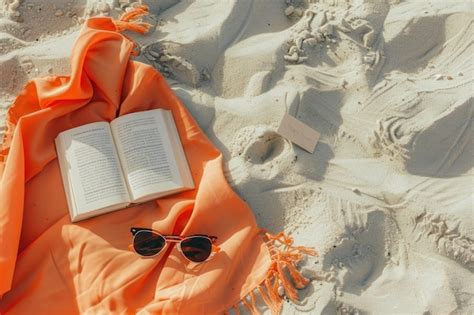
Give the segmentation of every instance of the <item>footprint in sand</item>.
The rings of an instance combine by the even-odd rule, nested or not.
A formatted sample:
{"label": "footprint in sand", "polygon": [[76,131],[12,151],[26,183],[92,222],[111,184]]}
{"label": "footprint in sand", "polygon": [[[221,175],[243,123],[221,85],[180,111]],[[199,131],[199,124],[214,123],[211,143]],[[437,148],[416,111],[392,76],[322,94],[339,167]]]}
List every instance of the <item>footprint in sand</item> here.
{"label": "footprint in sand", "polygon": [[[473,155],[473,148],[471,138],[473,110],[472,105],[472,98],[457,101],[457,102],[445,108],[438,108],[432,107],[410,117],[390,116],[378,122],[378,128],[374,133],[374,147],[381,153],[402,163],[408,172],[415,174],[436,177],[451,176],[462,174],[472,168],[472,159],[467,158]],[[453,163],[460,160],[464,163]]]}
{"label": "footprint in sand", "polygon": [[245,149],[244,154],[245,159],[250,162],[254,164],[262,164],[267,163],[271,161],[280,155],[285,150],[286,142],[280,135],[275,132],[271,131],[266,131],[260,135]]}
{"label": "footprint in sand", "polygon": [[294,163],[294,155],[291,144],[277,133],[266,126],[256,126],[249,126],[241,129],[235,138],[231,151],[232,157],[227,164],[228,168],[226,175],[232,184],[239,184],[248,180],[255,179],[268,181],[275,178]]}
{"label": "footprint in sand", "polygon": [[386,243],[386,234],[394,235],[397,231],[386,228],[392,226],[390,217],[380,210],[373,210],[366,214],[357,214],[347,215],[344,217],[345,225],[345,232],[340,237],[340,241],[335,243],[332,249],[327,252],[324,258],[324,263],[325,268],[335,270],[337,275],[336,280],[342,291],[352,293],[358,295],[381,275],[386,265],[386,251],[389,258],[397,257],[397,251],[392,248],[389,251],[390,245]]}

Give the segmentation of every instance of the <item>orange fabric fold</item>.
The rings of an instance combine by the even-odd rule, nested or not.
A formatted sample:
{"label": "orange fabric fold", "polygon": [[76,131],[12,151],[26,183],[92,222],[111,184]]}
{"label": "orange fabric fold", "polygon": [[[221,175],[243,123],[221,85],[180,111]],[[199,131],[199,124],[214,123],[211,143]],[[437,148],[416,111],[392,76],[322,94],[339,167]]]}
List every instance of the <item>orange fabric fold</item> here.
{"label": "orange fabric fold", "polygon": [[[8,128],[0,154],[0,297],[0,314],[10,314],[148,313],[165,314],[221,314],[246,298],[254,305],[253,290],[268,283],[278,270],[285,267],[291,257],[277,265],[248,205],[230,188],[223,174],[222,155],[212,144],[160,74],[150,66],[129,59],[135,44],[118,32],[123,29],[135,29],[106,17],[88,19],[81,31],[71,54],[72,75],[40,78],[29,82],[13,103],[7,115]],[[92,122],[109,121],[120,115],[163,107],[172,111],[196,187],[193,191],[184,192],[73,224],[70,220],[53,140],[62,131]],[[131,226],[149,227],[167,234],[184,234],[202,233],[218,236],[219,251],[212,260],[193,266],[172,246],[154,259],[142,259],[129,250]],[[272,290],[265,297],[273,312],[278,312],[281,302]],[[306,282],[296,276],[299,285]],[[135,18],[132,12],[126,19]]]}

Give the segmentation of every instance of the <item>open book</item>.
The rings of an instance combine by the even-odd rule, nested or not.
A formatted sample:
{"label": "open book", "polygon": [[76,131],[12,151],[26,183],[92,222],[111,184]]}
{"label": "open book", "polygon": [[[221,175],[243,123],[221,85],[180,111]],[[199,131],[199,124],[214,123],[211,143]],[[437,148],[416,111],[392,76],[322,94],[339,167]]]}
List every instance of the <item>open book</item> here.
{"label": "open book", "polygon": [[59,163],[72,222],[74,222],[126,207],[132,204],[139,203],[194,188],[194,184],[171,112],[166,110],[158,109],[129,114],[117,118],[111,122],[96,122],[65,131],[59,134],[55,141]]}

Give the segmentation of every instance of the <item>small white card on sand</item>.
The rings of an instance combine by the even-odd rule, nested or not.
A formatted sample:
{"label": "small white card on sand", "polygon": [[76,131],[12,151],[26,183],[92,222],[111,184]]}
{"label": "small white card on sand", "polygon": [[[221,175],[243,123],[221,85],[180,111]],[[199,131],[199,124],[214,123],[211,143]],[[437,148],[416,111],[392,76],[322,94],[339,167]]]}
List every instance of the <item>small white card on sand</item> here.
{"label": "small white card on sand", "polygon": [[313,153],[320,136],[320,134],[316,131],[310,127],[287,113],[286,113],[281,122],[277,132],[282,136],[304,149],[309,152]]}

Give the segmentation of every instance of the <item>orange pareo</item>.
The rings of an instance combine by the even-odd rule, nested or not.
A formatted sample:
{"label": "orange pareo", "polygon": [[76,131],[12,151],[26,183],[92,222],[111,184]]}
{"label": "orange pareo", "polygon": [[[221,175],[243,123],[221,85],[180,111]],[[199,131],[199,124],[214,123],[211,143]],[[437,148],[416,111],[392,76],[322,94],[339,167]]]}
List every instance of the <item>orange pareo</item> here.
{"label": "orange pareo", "polygon": [[[0,314],[7,314],[151,313],[162,314],[222,314],[233,308],[237,310],[245,308],[256,314],[256,295],[276,314],[280,312],[282,300],[278,289],[281,285],[292,300],[298,298],[294,287],[302,287],[308,282],[295,268],[303,254],[316,254],[308,248],[293,247],[291,239],[283,235],[272,236],[263,232],[257,225],[251,209],[229,186],[223,174],[222,155],[212,144],[160,74],[151,66],[129,59],[136,45],[119,31],[126,30],[146,32],[150,25],[132,21],[147,12],[147,7],[137,7],[117,21],[107,17],[91,18],[85,24],[71,53],[71,76],[51,76],[30,81],[9,109],[7,117],[7,130],[0,153],[0,297]],[[195,189],[77,223],[71,224],[53,140],[62,131],[92,122],[110,121],[119,115],[164,107],[172,111],[195,183]],[[173,245],[152,259],[141,258],[129,250],[131,226],[149,227],[166,234],[186,235],[203,233],[218,236],[219,251],[212,260],[201,264],[193,264],[181,255]]]}

